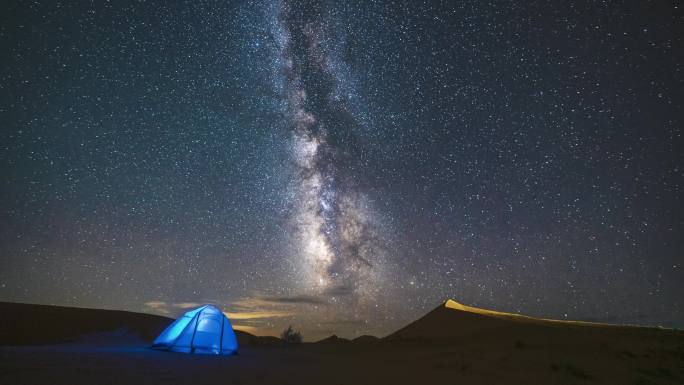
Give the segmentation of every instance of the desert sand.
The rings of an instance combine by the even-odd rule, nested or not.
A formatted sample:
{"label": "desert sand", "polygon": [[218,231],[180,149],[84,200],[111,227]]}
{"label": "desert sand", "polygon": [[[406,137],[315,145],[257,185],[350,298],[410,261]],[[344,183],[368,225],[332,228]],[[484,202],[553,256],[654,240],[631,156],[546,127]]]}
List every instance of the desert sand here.
{"label": "desert sand", "polygon": [[173,320],[168,318],[130,312],[5,303],[0,303],[0,384],[354,384],[680,384],[684,383],[684,333],[677,330],[546,320],[470,307],[449,300],[418,320],[384,338],[365,336],[352,340],[334,337],[317,342],[286,346],[275,337],[259,337],[237,331],[241,349],[239,355],[226,357],[172,353],[148,349],[150,341]]}

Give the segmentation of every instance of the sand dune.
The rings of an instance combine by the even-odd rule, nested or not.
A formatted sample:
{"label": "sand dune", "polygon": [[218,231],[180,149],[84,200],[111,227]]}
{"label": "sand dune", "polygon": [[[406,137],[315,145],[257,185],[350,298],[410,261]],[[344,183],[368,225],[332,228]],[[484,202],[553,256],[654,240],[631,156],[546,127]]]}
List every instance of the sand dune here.
{"label": "sand dune", "polygon": [[159,332],[173,320],[168,318],[154,315],[111,310],[91,309],[41,305],[0,302],[0,313],[2,317],[0,331],[0,345],[24,345],[61,343],[74,341],[85,335],[117,330],[126,330],[131,334],[146,340],[151,340],[157,336]]}
{"label": "sand dune", "polygon": [[[42,345],[85,341],[90,341],[99,336],[103,343],[109,343],[108,338],[115,341],[120,340],[124,337],[128,340],[138,338],[140,345],[149,343],[172,322],[172,318],[155,315],[115,310],[93,309],[17,303],[0,302],[0,345],[16,346],[29,345]],[[278,338],[255,336],[247,332],[235,330],[240,346],[266,346],[282,343]]]}
{"label": "sand dune", "polygon": [[[494,332],[500,333],[504,332],[513,334],[525,331],[543,331],[547,333],[554,333],[553,329],[570,329],[577,328],[592,332],[598,328],[616,329],[634,328],[630,326],[578,321],[572,321],[536,318],[518,314],[490,310],[467,306],[450,299],[418,320],[384,338],[391,339],[468,338],[479,335]],[[641,330],[649,330],[646,328],[635,328]]]}
{"label": "sand dune", "polygon": [[[453,301],[447,301],[416,321],[382,339],[366,336],[350,341],[336,336],[314,343],[287,346],[275,337],[259,337],[239,332],[240,355],[227,357],[201,356],[148,350],[149,341],[172,320],[163,317],[125,312],[0,303],[0,345],[23,345],[19,346],[0,346],[0,384],[148,384],[161,383],[188,384],[440,384],[679,384],[684,383],[684,332],[673,330],[605,325],[540,319],[470,307]],[[106,334],[94,344],[82,346],[83,334]],[[122,339],[121,331],[138,339]],[[57,342],[70,342],[66,344],[38,346]]]}

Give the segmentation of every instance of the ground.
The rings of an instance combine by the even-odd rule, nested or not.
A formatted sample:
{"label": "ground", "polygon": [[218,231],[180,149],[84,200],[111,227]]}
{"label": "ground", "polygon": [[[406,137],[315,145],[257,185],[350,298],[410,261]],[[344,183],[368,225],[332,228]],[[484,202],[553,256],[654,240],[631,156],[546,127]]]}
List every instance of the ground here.
{"label": "ground", "polygon": [[[148,341],[124,329],[97,333],[68,342],[45,345],[0,346],[0,384],[350,384],[642,384],[684,384],[684,334],[679,331],[653,328],[614,327],[582,327],[518,322],[507,320],[490,321],[440,306],[421,319],[385,339],[364,338],[357,341],[330,339],[325,342],[286,346],[271,339],[262,344],[242,338],[243,344],[237,356],[205,356],[150,350]],[[455,328],[461,322],[465,334],[454,333],[442,338],[433,338],[423,333],[447,321]],[[472,329],[481,324],[482,330]],[[5,332],[11,326],[3,325]]]}

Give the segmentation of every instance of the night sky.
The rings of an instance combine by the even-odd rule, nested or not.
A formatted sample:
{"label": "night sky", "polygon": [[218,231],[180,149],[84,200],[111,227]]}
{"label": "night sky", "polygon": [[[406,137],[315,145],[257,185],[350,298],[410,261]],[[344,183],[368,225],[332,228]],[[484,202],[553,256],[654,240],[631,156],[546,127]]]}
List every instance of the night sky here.
{"label": "night sky", "polygon": [[385,335],[451,298],[469,305],[553,318],[684,327],[684,279],[683,140],[682,13],[676,2],[609,3],[442,1],[373,2],[117,1],[4,1],[0,19],[0,300],[141,311],[174,316],[199,303],[211,302],[223,308],[236,326],[259,334],[277,334],[290,323],[309,340],[327,336]]}

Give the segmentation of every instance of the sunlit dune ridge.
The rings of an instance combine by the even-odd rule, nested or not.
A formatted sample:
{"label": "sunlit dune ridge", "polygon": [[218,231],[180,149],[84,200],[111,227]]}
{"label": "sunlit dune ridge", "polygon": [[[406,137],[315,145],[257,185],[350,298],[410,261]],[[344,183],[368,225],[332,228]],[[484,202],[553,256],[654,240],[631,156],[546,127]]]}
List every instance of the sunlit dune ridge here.
{"label": "sunlit dune ridge", "polygon": [[519,314],[503,312],[468,306],[450,299],[444,303],[444,307],[451,309],[472,313],[495,318],[515,321],[536,323],[543,324],[563,324],[575,326],[601,326],[605,327],[632,326],[630,325],[621,325],[583,321],[569,320],[562,320],[541,318],[537,318]]}

